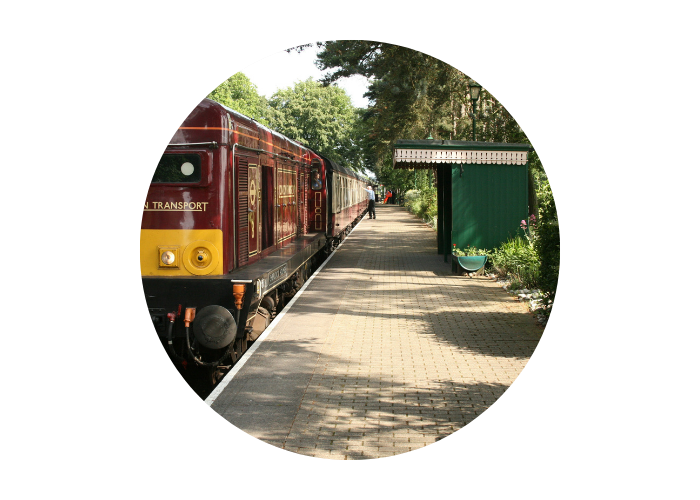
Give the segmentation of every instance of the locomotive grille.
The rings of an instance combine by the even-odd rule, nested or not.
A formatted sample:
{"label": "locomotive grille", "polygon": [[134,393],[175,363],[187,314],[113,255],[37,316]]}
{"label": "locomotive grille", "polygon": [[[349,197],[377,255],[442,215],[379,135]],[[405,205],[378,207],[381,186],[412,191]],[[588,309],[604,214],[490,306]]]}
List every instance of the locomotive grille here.
{"label": "locomotive grille", "polygon": [[238,265],[241,266],[247,263],[249,258],[248,239],[248,161],[240,159],[238,163],[238,225],[238,240],[239,244]]}

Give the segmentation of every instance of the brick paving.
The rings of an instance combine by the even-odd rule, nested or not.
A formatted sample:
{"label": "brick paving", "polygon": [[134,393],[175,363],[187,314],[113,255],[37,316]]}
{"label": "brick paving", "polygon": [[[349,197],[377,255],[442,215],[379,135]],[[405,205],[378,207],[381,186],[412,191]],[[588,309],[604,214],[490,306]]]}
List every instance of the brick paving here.
{"label": "brick paving", "polygon": [[378,205],[376,220],[364,219],[216,400],[211,407],[236,426],[267,443],[301,454],[332,459],[365,459],[396,455],[431,444],[468,424],[496,401],[513,382],[532,354],[543,331],[522,303],[515,301],[492,280],[451,275],[451,265],[436,253],[436,232],[400,207]]}

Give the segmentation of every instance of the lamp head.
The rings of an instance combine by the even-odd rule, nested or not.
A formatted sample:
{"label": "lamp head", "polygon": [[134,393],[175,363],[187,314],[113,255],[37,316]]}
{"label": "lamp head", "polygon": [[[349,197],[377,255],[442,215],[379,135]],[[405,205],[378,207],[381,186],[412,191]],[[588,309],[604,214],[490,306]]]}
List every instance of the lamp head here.
{"label": "lamp head", "polygon": [[469,87],[471,100],[472,99],[474,101],[478,100],[482,87],[477,83],[476,82],[472,82]]}

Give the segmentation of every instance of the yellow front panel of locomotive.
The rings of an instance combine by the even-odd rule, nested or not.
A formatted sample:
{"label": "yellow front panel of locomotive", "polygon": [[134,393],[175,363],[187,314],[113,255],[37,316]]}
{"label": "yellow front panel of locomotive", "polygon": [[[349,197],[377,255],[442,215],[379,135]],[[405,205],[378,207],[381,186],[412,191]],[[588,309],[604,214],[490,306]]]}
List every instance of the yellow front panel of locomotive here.
{"label": "yellow front panel of locomotive", "polygon": [[145,229],[141,232],[141,271],[143,276],[184,276],[223,275],[223,232],[218,229],[190,230],[173,230]]}

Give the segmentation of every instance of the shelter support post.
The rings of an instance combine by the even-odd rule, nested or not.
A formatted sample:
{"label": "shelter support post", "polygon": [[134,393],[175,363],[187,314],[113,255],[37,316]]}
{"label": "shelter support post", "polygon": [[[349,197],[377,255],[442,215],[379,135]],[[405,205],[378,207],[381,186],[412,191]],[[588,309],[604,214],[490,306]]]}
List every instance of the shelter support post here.
{"label": "shelter support post", "polygon": [[444,254],[444,262],[448,262],[448,256],[451,255],[452,211],[452,164],[443,164],[436,167],[437,175],[437,209],[438,214],[437,227],[437,236],[438,254]]}

